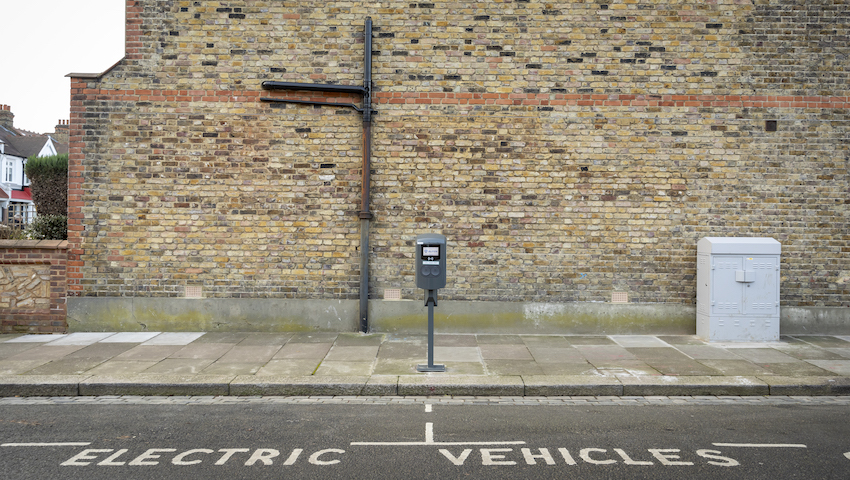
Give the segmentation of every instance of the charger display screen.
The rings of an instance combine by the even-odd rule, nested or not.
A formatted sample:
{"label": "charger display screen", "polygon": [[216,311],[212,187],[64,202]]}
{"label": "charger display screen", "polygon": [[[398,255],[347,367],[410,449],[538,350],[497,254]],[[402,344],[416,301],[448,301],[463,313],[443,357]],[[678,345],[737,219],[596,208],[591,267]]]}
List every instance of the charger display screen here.
{"label": "charger display screen", "polygon": [[440,246],[428,246],[422,245],[422,260],[429,261],[435,261],[440,260]]}

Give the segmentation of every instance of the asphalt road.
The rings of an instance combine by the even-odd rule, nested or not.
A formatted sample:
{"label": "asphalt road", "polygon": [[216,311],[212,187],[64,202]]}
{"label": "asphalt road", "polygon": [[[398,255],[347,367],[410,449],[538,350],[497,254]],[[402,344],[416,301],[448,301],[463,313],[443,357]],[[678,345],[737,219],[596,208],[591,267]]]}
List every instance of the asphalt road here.
{"label": "asphalt road", "polygon": [[0,477],[8,479],[179,479],[354,478],[386,479],[449,478],[602,478],[845,479],[850,477],[850,410],[845,406],[821,405],[765,406],[732,405],[598,406],[425,405],[270,405],[248,403],[241,405],[7,405],[0,407]]}

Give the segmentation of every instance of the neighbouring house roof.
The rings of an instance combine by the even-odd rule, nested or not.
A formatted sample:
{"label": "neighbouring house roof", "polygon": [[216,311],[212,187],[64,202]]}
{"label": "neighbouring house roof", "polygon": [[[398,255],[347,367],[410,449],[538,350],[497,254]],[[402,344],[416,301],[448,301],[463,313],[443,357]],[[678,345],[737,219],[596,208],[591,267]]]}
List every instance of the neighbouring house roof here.
{"label": "neighbouring house roof", "polygon": [[5,145],[5,154],[25,158],[39,154],[42,150],[47,142],[51,142],[57,153],[67,153],[68,149],[67,144],[60,144],[48,135],[39,135],[21,131],[13,128],[11,129],[0,126],[0,139]]}
{"label": "neighbouring house roof", "polygon": [[32,197],[30,187],[25,187],[21,190],[11,190],[11,200],[26,201],[32,202]]}

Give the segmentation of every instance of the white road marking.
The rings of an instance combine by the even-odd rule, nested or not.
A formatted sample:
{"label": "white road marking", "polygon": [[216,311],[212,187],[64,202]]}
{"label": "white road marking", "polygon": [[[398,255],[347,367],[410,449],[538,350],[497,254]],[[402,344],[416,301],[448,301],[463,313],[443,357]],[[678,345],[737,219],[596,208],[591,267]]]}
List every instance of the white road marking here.
{"label": "white road marking", "polygon": [[55,442],[51,443],[8,443],[0,444],[0,446],[5,447],[52,447],[75,446],[87,446],[91,444],[90,442]]}
{"label": "white road marking", "polygon": [[425,407],[425,412],[427,413],[431,413],[432,411],[432,404],[426,404]]}
{"label": "white road marking", "polygon": [[720,447],[738,447],[765,448],[807,448],[807,446],[803,444],[759,444],[737,443],[713,443],[712,445]]}
{"label": "white road marking", "polygon": [[434,438],[433,423],[427,422],[425,428],[425,442],[351,442],[350,446],[435,446],[433,445],[442,446],[477,445],[525,445],[526,441],[505,441],[483,442],[472,441],[450,442],[436,442]]}

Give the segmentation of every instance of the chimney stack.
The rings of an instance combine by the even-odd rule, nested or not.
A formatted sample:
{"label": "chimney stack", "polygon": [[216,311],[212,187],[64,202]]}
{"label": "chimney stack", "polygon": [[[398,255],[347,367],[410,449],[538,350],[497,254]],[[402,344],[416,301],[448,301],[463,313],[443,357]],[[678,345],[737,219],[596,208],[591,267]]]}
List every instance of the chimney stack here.
{"label": "chimney stack", "polygon": [[0,105],[0,125],[10,130],[14,128],[13,123],[14,115],[11,111],[11,107],[7,105]]}
{"label": "chimney stack", "polygon": [[69,141],[69,120],[62,120],[60,119],[55,127],[55,131],[52,136],[56,141],[63,144],[67,144]]}

